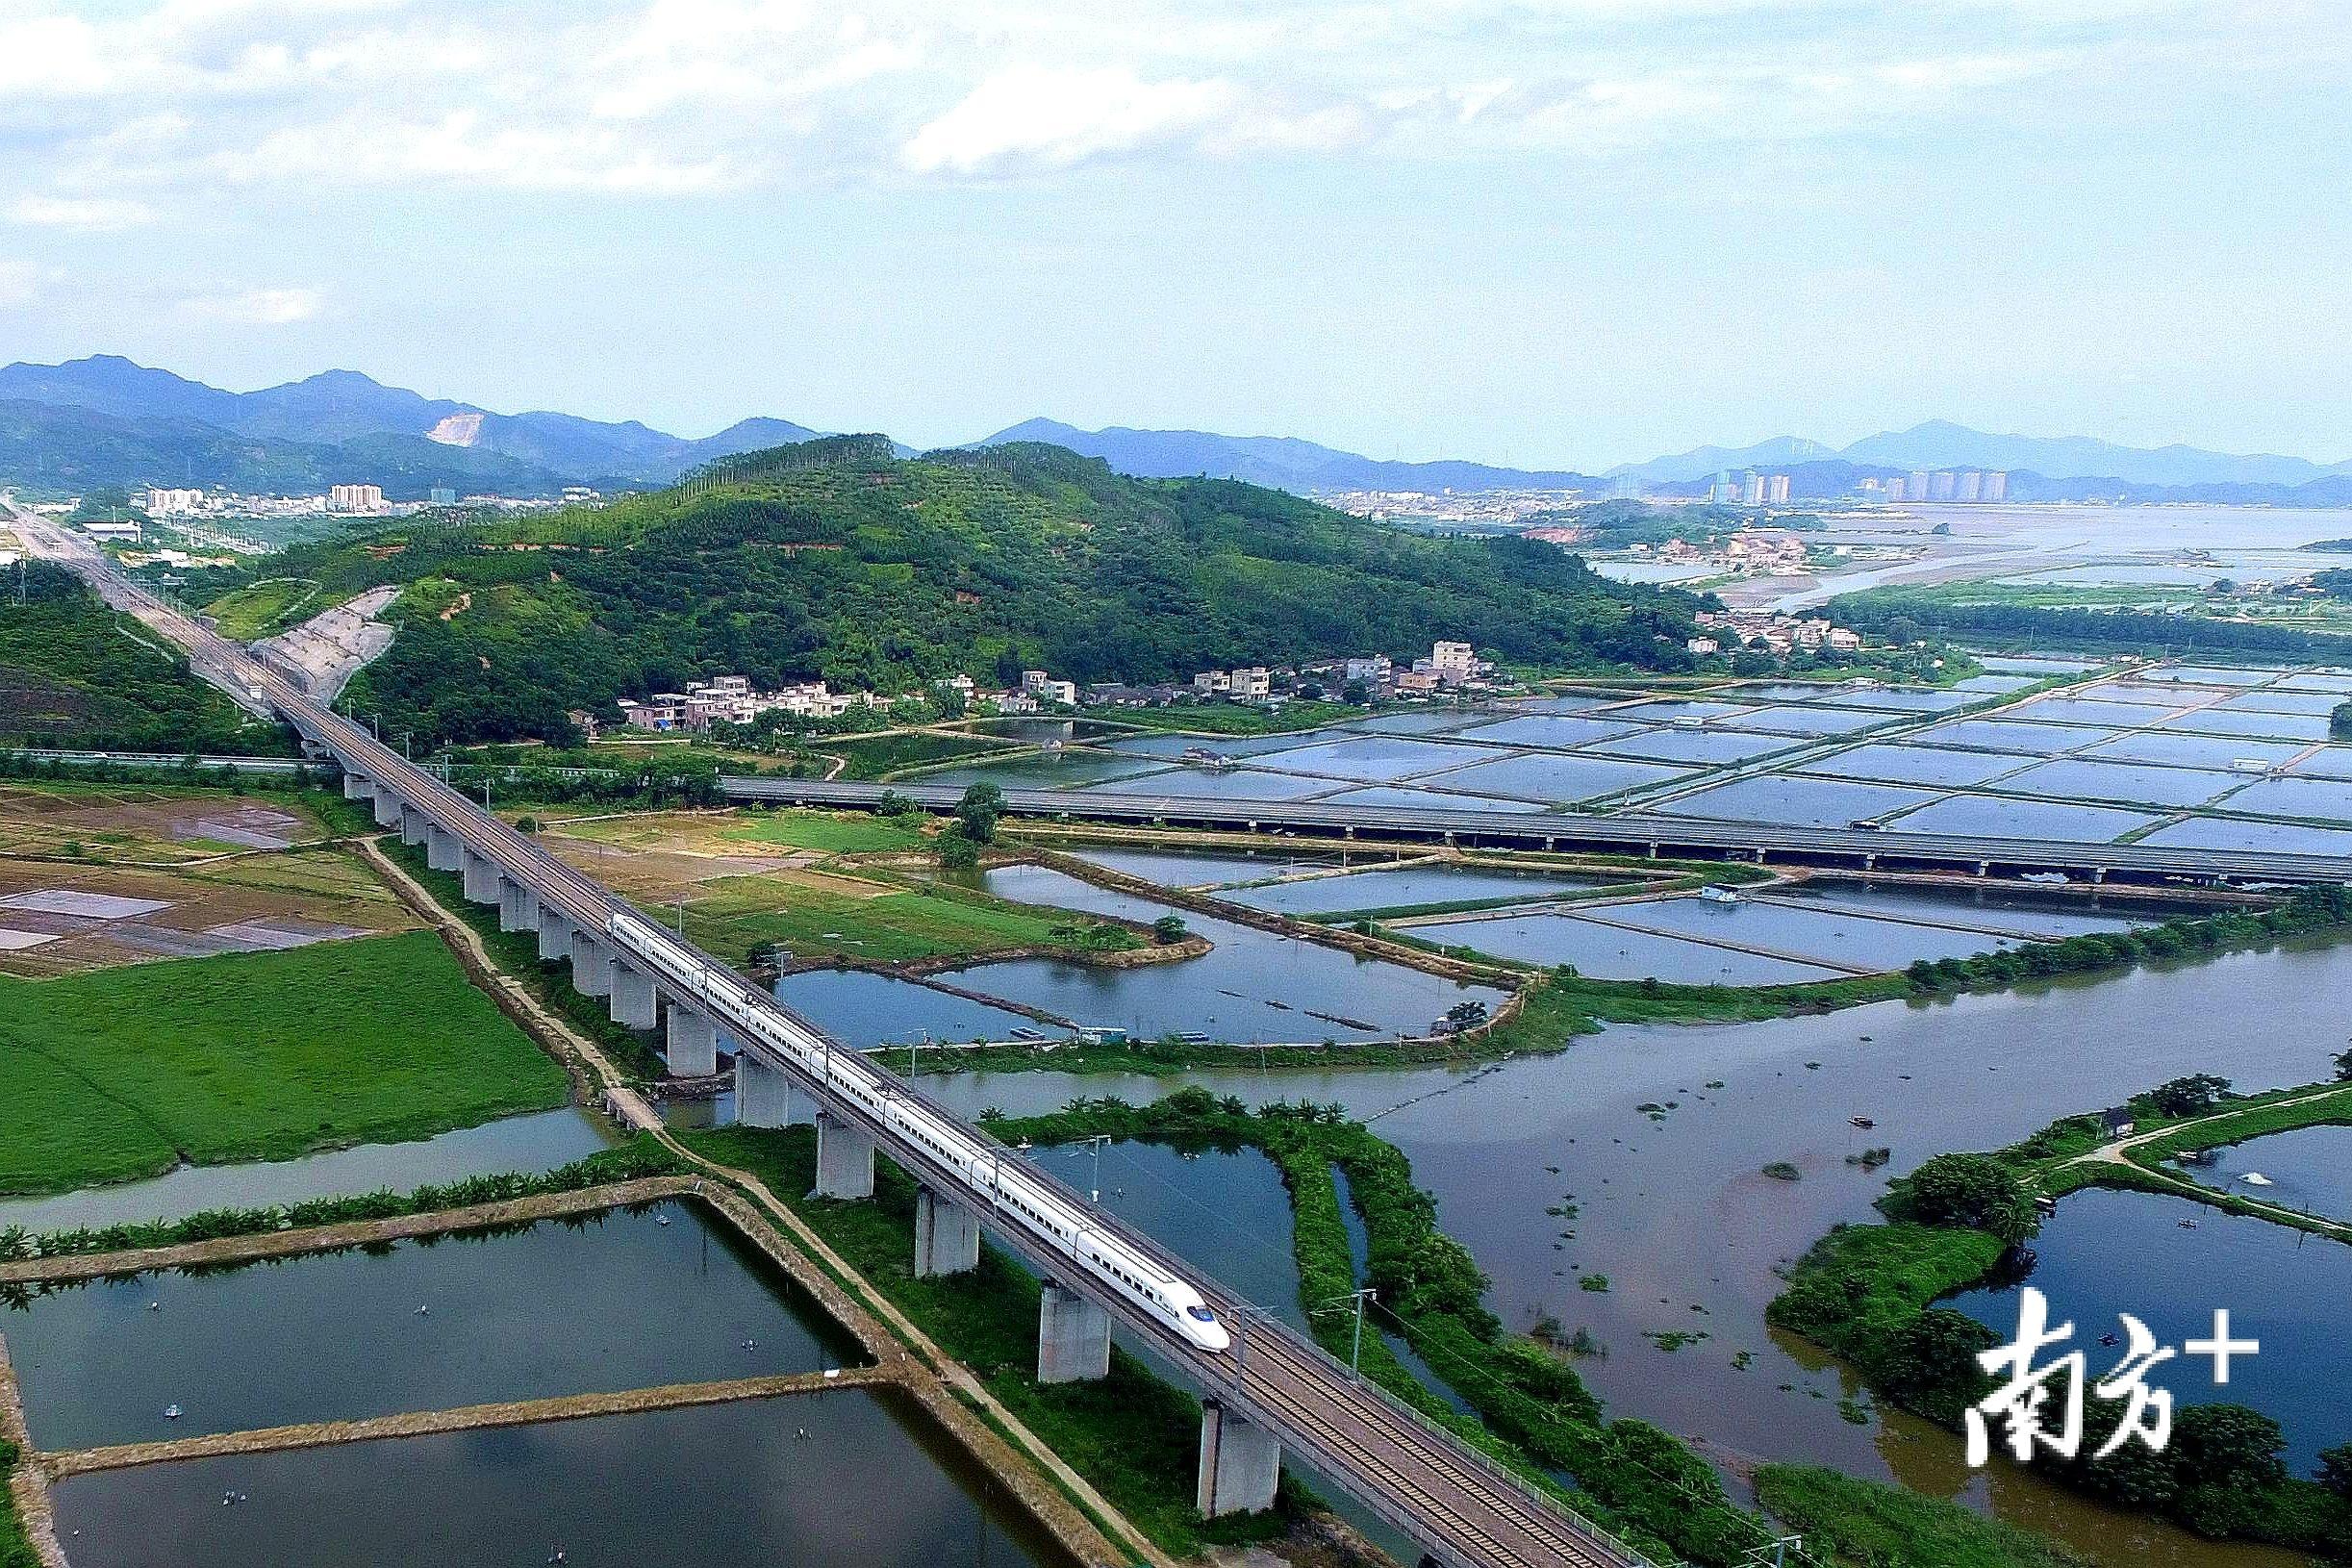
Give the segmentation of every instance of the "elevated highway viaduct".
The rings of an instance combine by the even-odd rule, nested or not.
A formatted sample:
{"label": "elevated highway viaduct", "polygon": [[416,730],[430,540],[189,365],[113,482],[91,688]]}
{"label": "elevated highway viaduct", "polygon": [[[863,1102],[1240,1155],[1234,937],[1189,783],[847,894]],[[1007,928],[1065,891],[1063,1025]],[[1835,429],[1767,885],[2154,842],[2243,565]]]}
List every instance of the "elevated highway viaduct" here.
{"label": "elevated highway viaduct", "polygon": [[[670,938],[650,946],[619,939],[625,921],[658,931],[657,923],[310,696],[291,674],[266,665],[130,582],[87,545],[21,511],[12,520],[38,551],[81,572],[112,602],[184,647],[198,672],[290,722],[314,752],[339,764],[346,797],[368,802],[378,823],[425,847],[431,865],[461,875],[466,898],[497,907],[504,929],[536,931],[542,954],[569,962],[578,990],[605,998],[617,1022],[664,1033],[673,1073],[709,1074],[722,1049],[733,1050],[743,1119],[758,1125],[814,1120],[819,1136],[818,1193],[847,1200],[871,1195],[877,1152],[903,1168],[920,1185],[916,1267],[948,1273],[974,1266],[982,1230],[1029,1258],[1048,1281],[1041,1310],[1040,1377],[1057,1380],[1103,1376],[1114,1325],[1196,1384],[1204,1401],[1197,1496],[1204,1515],[1252,1511],[1271,1505],[1282,1454],[1291,1453],[1416,1543],[1437,1568],[1648,1568],[1644,1558],[1541,1490],[1363,1380],[1313,1344],[1033,1165],[1022,1170],[1095,1235],[1197,1288],[1233,1335],[1229,1349],[1208,1351],[1034,1235],[1001,1208],[1002,1186],[977,1180],[832,1075],[834,1060],[855,1055],[709,955]],[[990,1149],[1002,1167],[1020,1167],[1020,1157],[908,1083],[890,1080],[885,1098]],[[706,1004],[715,975],[746,999],[748,1026],[722,1023]],[[821,1051],[822,1072],[801,1065]]]}
{"label": "elevated highway viaduct", "polygon": [[[2129,844],[2081,844],[2019,837],[1969,837],[1851,827],[1822,828],[1701,819],[1656,813],[1520,812],[1207,798],[1132,792],[1010,789],[1003,792],[1008,812],[1033,819],[1249,831],[1305,833],[1349,839],[1541,851],[1588,851],[1686,860],[1735,860],[1871,870],[2011,875],[2053,873],[2090,882],[2253,881],[2303,884],[2352,882],[2352,857]],[[723,778],[729,799],[785,804],[873,807],[888,793],[935,813],[951,809],[962,795],[961,787],[758,777]]]}

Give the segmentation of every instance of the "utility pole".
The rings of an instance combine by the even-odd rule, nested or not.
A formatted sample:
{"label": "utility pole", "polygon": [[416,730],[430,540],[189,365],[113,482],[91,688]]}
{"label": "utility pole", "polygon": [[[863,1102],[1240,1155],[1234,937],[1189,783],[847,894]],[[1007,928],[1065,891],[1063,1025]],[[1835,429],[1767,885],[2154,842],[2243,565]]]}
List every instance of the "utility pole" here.
{"label": "utility pole", "polygon": [[1093,1147],[1093,1175],[1090,1201],[1099,1204],[1100,1198],[1100,1155],[1103,1146],[1112,1140],[1109,1134],[1094,1134],[1083,1140]]}
{"label": "utility pole", "polygon": [[1360,1353],[1367,1301],[1377,1299],[1377,1289],[1365,1287],[1351,1293],[1354,1305],[1354,1320],[1350,1367],[1352,1378],[1360,1380]]}

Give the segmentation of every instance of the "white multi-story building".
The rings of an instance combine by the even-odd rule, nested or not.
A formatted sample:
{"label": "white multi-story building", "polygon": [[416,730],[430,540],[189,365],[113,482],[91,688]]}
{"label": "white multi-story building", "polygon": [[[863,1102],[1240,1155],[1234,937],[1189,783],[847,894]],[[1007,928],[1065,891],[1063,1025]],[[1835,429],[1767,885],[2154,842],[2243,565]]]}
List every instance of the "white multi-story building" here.
{"label": "white multi-story building", "polygon": [[331,486],[328,494],[328,510],[333,513],[352,515],[370,515],[384,512],[385,504],[381,487],[374,485],[348,484]]}
{"label": "white multi-story building", "polygon": [[1271,672],[1264,667],[1234,668],[1228,674],[1228,694],[1236,700],[1254,700],[1266,698],[1271,693]]}
{"label": "white multi-story building", "polygon": [[1442,676],[1451,675],[1465,679],[1475,672],[1477,664],[1473,645],[1465,642],[1438,641],[1433,644],[1429,663],[1431,670]]}
{"label": "white multi-story building", "polygon": [[205,499],[204,491],[192,489],[165,489],[150,488],[145,494],[144,509],[151,518],[192,515],[203,507]]}
{"label": "white multi-story building", "polygon": [[1376,684],[1385,684],[1393,677],[1393,663],[1385,654],[1363,658],[1350,658],[1343,663],[1343,679],[1352,682],[1359,681]]}
{"label": "white multi-story building", "polygon": [[1197,693],[1207,695],[1229,695],[1232,690],[1232,679],[1228,672],[1222,670],[1208,670],[1195,674],[1192,683]]}

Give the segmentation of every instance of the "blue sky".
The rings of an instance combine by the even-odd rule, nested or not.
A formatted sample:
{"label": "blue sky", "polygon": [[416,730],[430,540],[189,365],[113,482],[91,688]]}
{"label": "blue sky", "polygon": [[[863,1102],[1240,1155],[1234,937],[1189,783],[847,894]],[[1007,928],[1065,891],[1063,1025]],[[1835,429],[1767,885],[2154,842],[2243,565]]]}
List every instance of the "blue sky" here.
{"label": "blue sky", "polygon": [[2352,459],[2352,6],[2332,0],[1333,0],[819,4],[785,0],[18,0],[0,13],[0,360],[115,351],[240,390],[337,366],[506,411],[546,406],[700,434],[755,412],[942,444],[1027,417],[1302,435],[1370,453],[1595,468],[1695,444],[1796,433],[1834,442],[1935,417],[2001,429]]}

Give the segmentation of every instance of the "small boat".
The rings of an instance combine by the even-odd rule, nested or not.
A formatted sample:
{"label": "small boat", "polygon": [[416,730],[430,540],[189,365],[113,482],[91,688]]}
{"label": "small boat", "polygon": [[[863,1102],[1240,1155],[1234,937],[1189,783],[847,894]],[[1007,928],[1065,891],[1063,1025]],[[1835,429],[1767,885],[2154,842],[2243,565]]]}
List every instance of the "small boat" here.
{"label": "small boat", "polygon": [[1874,1128],[1876,1125],[1874,1119],[1862,1116],[1856,1116],[1849,1119],[1850,1125],[1858,1128],[1866,1129]]}
{"label": "small boat", "polygon": [[2249,1171],[2241,1175],[2239,1179],[2246,1184],[2261,1187],[2275,1185],[2273,1180],[2261,1173]]}
{"label": "small boat", "polygon": [[656,1214],[655,1219],[656,1226],[667,1227],[671,1224],[670,1218],[666,1214]]}
{"label": "small boat", "polygon": [[176,1420],[181,1418],[184,1412],[181,1405],[175,1403],[166,1406],[164,1413],[165,1419]]}
{"label": "small boat", "polygon": [[1719,884],[1707,884],[1700,890],[1699,897],[1705,901],[1721,905],[1732,905],[1741,901],[1741,896],[1735,888]]}

